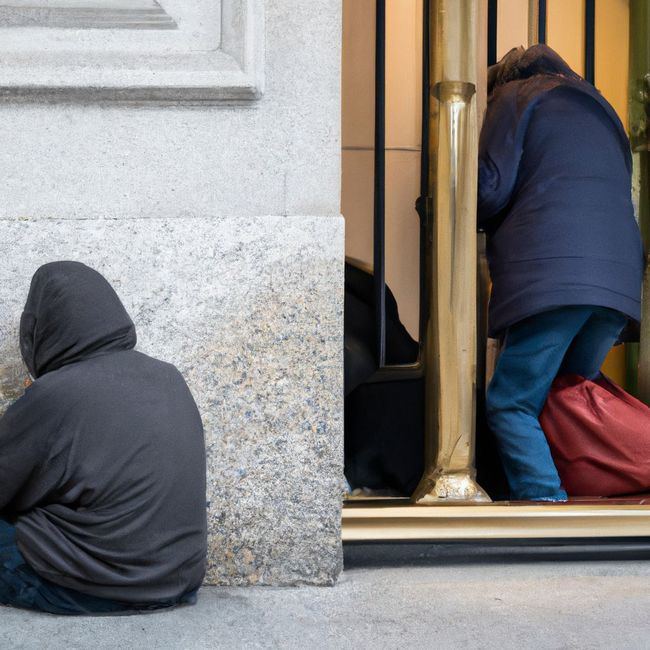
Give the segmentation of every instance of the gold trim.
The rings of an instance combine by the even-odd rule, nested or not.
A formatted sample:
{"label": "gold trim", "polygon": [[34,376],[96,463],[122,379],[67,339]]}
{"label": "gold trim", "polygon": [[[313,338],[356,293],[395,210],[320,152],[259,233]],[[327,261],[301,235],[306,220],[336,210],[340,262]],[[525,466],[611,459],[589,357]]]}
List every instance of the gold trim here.
{"label": "gold trim", "polygon": [[545,505],[513,505],[501,503],[496,504],[428,507],[389,505],[384,504],[346,505],[343,509],[343,541],[391,541],[406,540],[437,541],[505,539],[632,537],[650,537],[650,506],[636,505],[579,505],[567,504]]}
{"label": "gold trim", "polygon": [[476,105],[477,45],[479,30],[479,6],[472,0],[428,0],[430,21],[430,93],[437,101],[431,102],[428,150],[430,158],[427,204],[433,208],[426,218],[425,257],[425,300],[428,307],[428,316],[422,334],[426,392],[425,403],[425,472],[411,499],[418,504],[434,506],[441,502],[489,501],[489,497],[475,481],[474,455],[475,445],[477,340],[477,237],[476,228],[477,146],[478,142]]}

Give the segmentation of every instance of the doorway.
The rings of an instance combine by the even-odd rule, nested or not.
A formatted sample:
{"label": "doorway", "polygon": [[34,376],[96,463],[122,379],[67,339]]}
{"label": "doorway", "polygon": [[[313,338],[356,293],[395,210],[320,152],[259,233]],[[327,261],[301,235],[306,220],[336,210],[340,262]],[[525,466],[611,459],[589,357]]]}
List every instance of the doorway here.
{"label": "doorway", "polygon": [[[377,366],[361,388],[375,393],[377,403],[384,404],[399,387],[407,395],[395,399],[398,405],[413,400],[417,412],[417,392],[422,389],[424,402],[422,339],[427,308],[422,279],[426,269],[422,207],[417,198],[425,196],[426,164],[431,155],[423,155],[427,126],[421,117],[428,114],[426,55],[426,0],[344,0],[343,91],[343,148],[342,211],[346,219],[346,252],[350,263],[372,278],[372,297],[376,327],[369,343]],[[347,500],[344,516],[344,539],[465,538],[535,536],[610,536],[624,526],[624,535],[650,534],[650,508],[644,499],[575,502],[567,506],[511,505],[498,501],[487,505],[468,504],[426,508],[412,507],[404,481],[401,490],[364,490],[358,485],[353,499]],[[627,56],[610,56],[606,53],[628,47],[629,5],[626,0],[569,3],[558,0],[484,0],[475,4],[480,27],[477,46],[477,111],[480,121],[485,103],[484,74],[490,56],[498,57],[514,46],[544,40],[587,77],[592,74],[597,85],[622,116],[627,114]],[[419,348],[417,357],[386,363],[391,342],[387,338],[386,306],[394,300],[399,325]],[[499,499],[499,477],[490,440],[480,437],[480,420],[477,425],[479,478],[493,498]],[[420,467],[426,463],[426,452],[415,428],[423,414],[416,413],[414,421],[394,428],[393,435],[406,436],[408,449],[421,448]],[[619,384],[626,384],[626,352],[618,348],[608,358],[604,371]],[[478,366],[480,370],[486,351],[479,324]],[[390,467],[391,447],[382,461]],[[411,470],[419,465],[412,457]],[[481,380],[479,375],[479,419]],[[557,522],[562,511],[563,525]],[[409,383],[417,387],[408,392]]]}

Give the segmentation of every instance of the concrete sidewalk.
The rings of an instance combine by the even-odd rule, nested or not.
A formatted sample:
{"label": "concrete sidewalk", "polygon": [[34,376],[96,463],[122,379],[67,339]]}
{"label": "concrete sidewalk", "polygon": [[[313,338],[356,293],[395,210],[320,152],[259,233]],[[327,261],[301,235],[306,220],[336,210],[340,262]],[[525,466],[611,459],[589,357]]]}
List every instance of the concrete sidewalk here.
{"label": "concrete sidewalk", "polygon": [[407,562],[405,566],[382,568],[357,557],[335,588],[203,588],[198,606],[158,614],[113,618],[61,618],[0,608],[0,649],[20,648],[112,648],[309,648],[443,648],[536,648],[646,648],[650,646],[650,561],[640,560],[587,562],[510,560],[496,562],[479,558],[469,562],[445,553],[437,553],[421,562]]}

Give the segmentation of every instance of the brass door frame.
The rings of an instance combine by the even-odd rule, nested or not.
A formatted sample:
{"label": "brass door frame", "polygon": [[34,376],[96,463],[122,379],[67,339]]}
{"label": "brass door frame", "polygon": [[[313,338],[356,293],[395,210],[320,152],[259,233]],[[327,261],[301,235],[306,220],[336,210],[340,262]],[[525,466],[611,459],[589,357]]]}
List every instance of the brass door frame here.
{"label": "brass door frame", "polygon": [[342,532],[343,542],[370,541],[448,541],[504,539],[619,538],[650,537],[650,505],[610,505],[604,504],[510,505],[505,502],[479,505],[455,505],[424,507],[377,501],[350,503],[343,509]]}

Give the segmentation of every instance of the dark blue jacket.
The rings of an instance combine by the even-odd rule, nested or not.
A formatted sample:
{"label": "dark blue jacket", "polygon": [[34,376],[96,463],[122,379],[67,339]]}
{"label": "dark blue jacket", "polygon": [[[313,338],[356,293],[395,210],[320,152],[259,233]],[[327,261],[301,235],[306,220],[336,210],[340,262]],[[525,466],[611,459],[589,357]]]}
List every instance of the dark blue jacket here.
{"label": "dark blue jacket", "polygon": [[479,143],[478,227],[488,233],[488,255],[493,286],[489,319],[491,336],[498,336],[513,324],[541,312],[568,305],[594,305],[616,309],[636,321],[640,320],[640,303],[644,262],[642,244],[631,201],[631,158],[629,142],[615,111],[596,89],[581,79],[551,74],[538,74],[498,85],[490,98]]}

